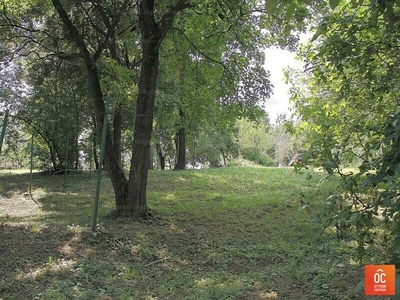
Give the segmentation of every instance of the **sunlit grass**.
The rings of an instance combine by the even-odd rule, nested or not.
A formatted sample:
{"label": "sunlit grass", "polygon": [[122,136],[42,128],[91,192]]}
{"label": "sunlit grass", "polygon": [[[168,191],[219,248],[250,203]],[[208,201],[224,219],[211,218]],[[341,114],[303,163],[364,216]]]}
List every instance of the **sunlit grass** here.
{"label": "sunlit grass", "polygon": [[[4,175],[15,174],[26,174],[30,173],[30,169],[11,169],[13,170],[7,169],[0,169],[0,175],[6,174]],[[32,170],[33,174],[34,173],[40,172],[37,170]]]}
{"label": "sunlit grass", "polygon": [[[207,170],[167,171],[152,170],[149,177],[148,204],[154,218],[135,223],[125,219],[113,220],[107,217],[114,206],[112,187],[106,175],[102,179],[98,226],[97,233],[91,233],[95,185],[95,176],[85,173],[68,175],[66,186],[63,176],[33,174],[33,200],[23,197],[29,181],[29,174],[1,174],[0,196],[2,203],[8,203],[9,207],[0,208],[0,237],[4,242],[0,244],[0,279],[0,298],[26,299],[26,295],[33,295],[32,299],[273,299],[344,299],[347,292],[362,279],[362,267],[353,259],[351,249],[356,246],[348,241],[336,241],[336,232],[329,228],[327,232],[328,249],[315,243],[320,224],[310,222],[311,217],[318,212],[327,196],[335,190],[336,182],[334,178],[319,186],[324,173],[308,171],[296,174],[292,168],[247,168],[233,167]],[[13,207],[9,201],[12,197],[20,197],[37,205],[36,209],[24,210],[24,201]],[[7,212],[10,208],[26,212],[11,218]],[[304,209],[304,200],[308,205]]]}

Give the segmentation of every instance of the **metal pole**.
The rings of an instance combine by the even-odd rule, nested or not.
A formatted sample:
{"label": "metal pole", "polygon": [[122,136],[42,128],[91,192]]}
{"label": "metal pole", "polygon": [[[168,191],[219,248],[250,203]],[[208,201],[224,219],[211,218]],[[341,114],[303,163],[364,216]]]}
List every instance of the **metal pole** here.
{"label": "metal pole", "polygon": [[103,97],[106,101],[105,113],[104,117],[102,134],[101,147],[100,155],[99,168],[97,176],[97,181],[95,198],[94,213],[93,219],[92,230],[94,232],[96,228],[99,200],[100,185],[101,179],[101,174],[104,157],[104,152],[106,137],[107,129],[108,115],[111,97],[110,95]]}
{"label": "metal pole", "polygon": [[32,175],[33,167],[33,150],[34,134],[32,133],[30,149],[30,177],[29,190],[29,194],[31,198],[32,196],[32,185],[33,173]]}
{"label": "metal pole", "polygon": [[8,108],[5,112],[5,117],[3,121],[2,132],[1,130],[0,139],[0,153],[1,155],[2,146],[5,134],[5,132],[8,120],[9,112]]}
{"label": "metal pole", "polygon": [[89,158],[89,173],[91,176],[92,166],[92,158],[93,152],[92,154],[93,148],[93,131],[90,135],[90,143]]}
{"label": "metal pole", "polygon": [[64,188],[66,185],[66,179],[68,164],[68,156],[69,140],[69,133],[67,133],[66,142],[66,151],[65,162],[64,179]]}

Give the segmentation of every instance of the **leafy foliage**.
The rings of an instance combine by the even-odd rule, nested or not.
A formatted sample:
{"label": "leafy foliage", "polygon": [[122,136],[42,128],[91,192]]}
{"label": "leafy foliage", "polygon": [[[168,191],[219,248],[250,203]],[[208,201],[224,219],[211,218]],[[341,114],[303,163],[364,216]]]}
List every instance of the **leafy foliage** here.
{"label": "leafy foliage", "polygon": [[[318,161],[330,174],[339,174],[342,184],[336,194],[327,199],[324,215],[326,228],[336,225],[342,238],[342,233],[352,232],[356,234],[355,240],[358,244],[357,257],[362,260],[365,256],[365,250],[370,244],[381,243],[388,245],[387,250],[392,256],[391,262],[399,264],[399,245],[397,241],[398,182],[397,153],[396,147],[398,133],[397,125],[399,101],[398,86],[399,82],[398,57],[395,50],[398,46],[398,23],[386,20],[389,8],[363,5],[359,6],[339,5],[334,1],[330,5],[336,7],[335,11],[323,15],[311,43],[305,46],[300,53],[306,60],[306,76],[288,72],[289,81],[296,82],[291,89],[296,110],[301,119],[298,129],[306,134],[310,149],[317,150],[319,154]],[[376,225],[383,219],[387,227],[385,240],[377,241],[374,236]],[[394,19],[398,18],[399,8],[395,4],[389,12]]]}

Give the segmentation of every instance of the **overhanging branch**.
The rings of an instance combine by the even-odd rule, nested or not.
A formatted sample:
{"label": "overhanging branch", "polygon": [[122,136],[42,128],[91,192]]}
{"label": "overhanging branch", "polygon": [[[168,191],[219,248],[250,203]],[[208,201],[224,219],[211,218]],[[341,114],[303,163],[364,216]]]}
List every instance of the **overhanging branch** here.
{"label": "overhanging branch", "polygon": [[177,31],[178,31],[188,42],[192,47],[204,57],[208,60],[209,60],[217,64],[222,66],[224,69],[228,69],[227,68],[223,62],[218,60],[214,59],[206,54],[195,45],[189,38],[182,29],[175,27],[170,28]]}

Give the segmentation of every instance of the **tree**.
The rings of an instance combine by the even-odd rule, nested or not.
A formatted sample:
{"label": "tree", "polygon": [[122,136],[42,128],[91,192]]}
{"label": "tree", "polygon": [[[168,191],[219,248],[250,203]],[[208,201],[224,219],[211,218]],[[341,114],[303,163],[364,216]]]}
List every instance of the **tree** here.
{"label": "tree", "polygon": [[[393,263],[399,264],[398,217],[399,200],[397,196],[398,182],[398,153],[395,149],[398,138],[397,115],[399,104],[398,90],[399,80],[399,61],[397,53],[399,37],[399,8],[395,3],[383,2],[360,5],[340,5],[322,17],[311,43],[302,50],[301,54],[306,60],[307,77],[297,76],[298,84],[294,84],[292,91],[297,113],[301,116],[302,121],[297,129],[306,132],[311,149],[318,149],[319,160],[330,174],[339,174],[343,182],[341,191],[327,200],[327,210],[321,215],[325,218],[326,226],[335,225],[344,231],[354,231],[358,247],[358,257],[362,259],[366,250],[366,243],[377,243],[371,230],[376,226],[375,216],[381,216],[391,231],[385,238],[392,243],[389,248]],[[357,172],[346,172],[345,167],[351,165],[357,167]]]}
{"label": "tree", "polygon": [[[73,66],[62,61],[49,59],[45,61],[34,62],[25,68],[25,82],[32,87],[31,94],[22,100],[12,104],[12,107],[15,112],[14,117],[21,119],[38,133],[45,142],[50,154],[50,158],[52,167],[48,167],[54,171],[68,167],[77,169],[79,164],[79,158],[80,144],[79,139],[87,126],[88,118],[89,114],[87,104],[87,95],[82,87],[86,84],[79,79],[73,76],[82,70],[79,65]],[[68,161],[64,161],[68,150]],[[43,158],[44,166],[47,159]],[[29,132],[29,128],[25,129]]]}
{"label": "tree", "polygon": [[18,168],[27,168],[29,165],[29,147],[28,142],[29,138],[27,134],[25,134],[21,126],[17,123],[15,119],[11,118],[8,124],[6,134],[3,145],[0,161],[6,168],[12,166]]}
{"label": "tree", "polygon": [[[120,140],[119,101],[114,106],[114,140],[109,127],[107,129],[104,166],[107,170],[114,188],[116,203],[115,216],[138,218],[146,215],[147,209],[146,195],[147,179],[150,157],[150,143],[153,129],[155,98],[162,45],[173,31],[181,35],[190,47],[189,63],[193,64],[198,57],[205,64],[211,62],[220,69],[219,78],[214,86],[207,86],[208,89],[214,88],[218,96],[212,100],[224,108],[221,115],[229,116],[240,115],[258,116],[258,110],[253,109],[262,98],[271,92],[266,72],[261,68],[262,55],[258,48],[260,40],[264,44],[265,31],[261,30],[264,17],[259,13],[265,11],[258,1],[219,1],[193,2],[185,0],[177,0],[172,5],[163,1],[145,0],[135,2],[130,0],[110,1],[95,1],[83,0],[74,2],[57,0],[51,0],[53,10],[46,1],[22,2],[17,6],[6,1],[1,14],[1,34],[4,39],[4,61],[19,56],[27,59],[46,59],[53,57],[70,62],[79,60],[85,71],[96,124],[100,131],[105,115],[104,95],[109,93],[103,71],[105,66],[111,66],[109,59],[116,61],[115,65],[139,72],[138,78],[131,74],[132,86],[137,86],[137,98],[135,102],[135,122],[131,164],[128,178],[124,174],[120,161],[118,140]],[[186,100],[180,114],[182,119],[186,119],[188,115]],[[217,48],[210,47],[215,41],[219,41]],[[287,29],[283,34],[288,35]]]}
{"label": "tree", "polygon": [[[161,57],[162,63],[160,71],[159,88],[156,109],[162,113],[156,115],[156,131],[158,150],[163,143],[169,149],[171,137],[175,135],[176,160],[174,169],[182,169],[186,166],[185,156],[187,151],[192,152],[190,161],[194,164],[193,155],[198,151],[192,151],[184,144],[197,145],[197,141],[187,140],[186,136],[196,140],[197,132],[212,135],[213,130],[208,126],[203,125],[205,120],[217,127],[217,131],[221,133],[224,127],[228,132],[233,125],[236,118],[245,116],[253,119],[258,117],[262,112],[261,107],[271,91],[271,85],[268,78],[268,74],[264,69],[255,67],[263,64],[262,49],[265,43],[261,38],[257,42],[252,41],[250,46],[240,49],[245,41],[252,38],[253,34],[241,35],[242,43],[232,44],[232,35],[229,31],[231,25],[221,17],[207,14],[203,17],[210,22],[203,19],[188,17],[189,12],[185,12],[185,19],[177,22],[188,28],[196,28],[205,23],[212,24],[216,22],[218,26],[205,27],[206,33],[195,31],[184,32],[175,26],[164,44]],[[216,151],[216,156],[223,156],[220,148],[215,149],[212,145],[208,145],[209,150]],[[237,55],[238,52],[247,54],[239,59]],[[251,22],[255,24],[261,21],[255,17]],[[160,141],[161,136],[165,138],[164,142]],[[208,131],[201,131],[208,127]]]}
{"label": "tree", "polygon": [[272,128],[271,128],[269,133],[272,137],[273,141],[274,158],[277,165],[289,165],[289,163],[296,151],[302,149],[303,145],[303,140],[301,136],[296,136],[287,131],[286,124],[292,121],[287,118],[286,114],[280,114],[277,118],[276,122]]}
{"label": "tree", "polygon": [[258,122],[250,121],[246,119],[242,119],[237,121],[237,126],[238,130],[237,141],[239,148],[239,152],[241,156],[246,159],[257,163],[263,165],[268,166],[272,166],[276,165],[273,157],[274,155],[274,149],[273,138],[271,134],[269,134],[270,126],[268,118],[258,120]]}

